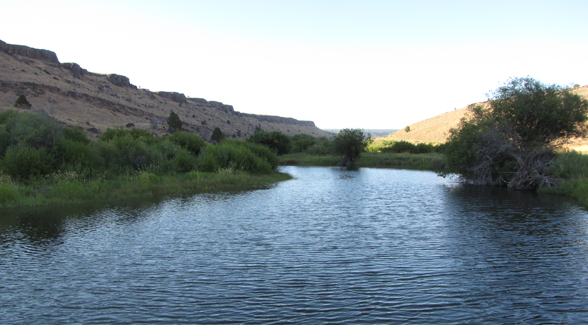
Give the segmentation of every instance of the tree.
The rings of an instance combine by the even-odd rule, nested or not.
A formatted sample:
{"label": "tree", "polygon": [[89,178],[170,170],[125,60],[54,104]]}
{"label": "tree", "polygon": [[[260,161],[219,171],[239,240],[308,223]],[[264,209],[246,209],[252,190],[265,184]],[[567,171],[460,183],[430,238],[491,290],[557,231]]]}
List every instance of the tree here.
{"label": "tree", "polygon": [[213,131],[211,136],[211,140],[215,141],[216,143],[220,143],[224,138],[225,140],[225,136],[222,132],[219,127],[215,127],[215,128]]}
{"label": "tree", "polygon": [[169,116],[167,120],[168,128],[169,133],[173,133],[177,131],[181,131],[182,127],[182,123],[179,117],[175,112],[171,111]]}
{"label": "tree", "polygon": [[30,109],[32,106],[28,101],[25,96],[24,94],[21,94],[15,102],[14,106],[18,108]]}
{"label": "tree", "polygon": [[511,79],[495,91],[487,103],[470,105],[469,110],[470,114],[469,119],[463,119],[458,127],[451,130],[446,148],[447,164],[450,171],[459,174],[464,180],[477,184],[498,185],[518,189],[532,189],[555,185],[558,181],[548,175],[547,168],[555,155],[555,148],[570,138],[584,135],[586,131],[585,124],[588,111],[588,101],[564,88],[556,85],[546,85],[529,77]]}
{"label": "tree", "polygon": [[260,144],[266,146],[278,155],[286,154],[290,152],[292,145],[291,138],[278,131],[271,132],[258,130],[249,137],[247,141]]}
{"label": "tree", "polygon": [[350,166],[354,166],[354,160],[358,158],[368,144],[371,139],[371,134],[366,134],[360,129],[342,129],[333,140],[333,148],[336,154],[344,156],[338,165]]}

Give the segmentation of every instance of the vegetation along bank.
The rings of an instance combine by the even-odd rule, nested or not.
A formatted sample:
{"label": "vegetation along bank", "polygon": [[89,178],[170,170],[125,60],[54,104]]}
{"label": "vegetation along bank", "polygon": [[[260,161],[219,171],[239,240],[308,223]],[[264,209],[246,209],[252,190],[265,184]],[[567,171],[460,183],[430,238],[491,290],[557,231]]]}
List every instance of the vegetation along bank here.
{"label": "vegetation along bank", "polygon": [[287,175],[275,172],[278,165],[404,168],[435,171],[442,176],[457,175],[462,181],[474,184],[508,187],[517,190],[530,190],[567,195],[588,208],[588,156],[563,150],[562,146],[569,138],[585,136],[588,107],[588,101],[560,86],[543,84],[531,78],[512,79],[495,91],[486,103],[471,105],[467,116],[452,130],[446,143],[428,144],[415,144],[405,141],[375,141],[360,129],[344,129],[332,138],[316,137],[304,134],[288,136],[278,131],[257,130],[246,141],[227,139],[219,129],[213,138],[214,144],[206,143],[197,135],[181,131],[181,121],[170,114],[170,131],[180,130],[160,139],[145,130],[109,129],[95,141],[90,141],[81,130],[61,126],[48,116],[26,112],[18,113],[9,110],[0,114],[0,206],[15,206],[81,202],[94,199],[131,198],[157,195],[252,186],[288,179]]}
{"label": "vegetation along bank", "polygon": [[188,193],[224,189],[242,189],[287,179],[291,177],[277,172],[278,158],[268,147],[251,142],[231,139],[226,139],[216,145],[206,143],[197,135],[180,131],[163,138],[156,137],[147,131],[138,129],[110,129],[103,133],[96,142],[89,140],[84,132],[76,128],[64,127],[46,115],[28,112],[18,113],[8,109],[0,114],[0,207],[32,206],[54,204],[70,204],[96,200],[121,200],[170,194]]}

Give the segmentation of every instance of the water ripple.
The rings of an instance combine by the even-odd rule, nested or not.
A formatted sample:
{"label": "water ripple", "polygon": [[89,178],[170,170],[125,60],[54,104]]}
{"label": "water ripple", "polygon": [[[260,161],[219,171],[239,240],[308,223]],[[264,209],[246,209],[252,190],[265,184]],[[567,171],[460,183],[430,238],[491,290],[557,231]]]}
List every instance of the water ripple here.
{"label": "water ripple", "polygon": [[269,189],[231,194],[207,194],[130,207],[115,207],[60,216],[57,212],[42,211],[3,219],[0,225],[0,323],[22,324],[37,323],[151,323],[260,324],[309,323],[408,324],[503,323],[543,324],[548,323],[580,323],[588,319],[588,219],[585,211],[558,199],[500,189],[458,186],[429,172],[374,169],[303,168],[289,167],[283,169],[297,178]]}

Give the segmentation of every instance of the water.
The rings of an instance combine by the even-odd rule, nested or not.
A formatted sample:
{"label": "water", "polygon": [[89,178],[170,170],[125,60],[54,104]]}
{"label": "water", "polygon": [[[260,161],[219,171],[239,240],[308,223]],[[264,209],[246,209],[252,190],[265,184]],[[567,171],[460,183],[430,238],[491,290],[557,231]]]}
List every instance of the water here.
{"label": "water", "polygon": [[209,194],[119,207],[93,208],[5,210],[0,218],[0,324],[124,323],[366,323],[441,324],[445,323],[576,324],[588,321],[588,212],[558,198],[492,188],[462,186],[429,172],[395,170],[282,167],[297,178],[267,189],[229,194]]}

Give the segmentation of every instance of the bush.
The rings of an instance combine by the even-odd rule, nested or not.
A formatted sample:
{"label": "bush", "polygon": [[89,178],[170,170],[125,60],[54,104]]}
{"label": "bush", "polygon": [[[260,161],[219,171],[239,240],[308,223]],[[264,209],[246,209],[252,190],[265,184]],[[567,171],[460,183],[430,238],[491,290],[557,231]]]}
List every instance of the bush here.
{"label": "bush", "polygon": [[169,133],[174,133],[182,130],[182,123],[179,117],[174,111],[170,112],[169,116],[167,120],[168,128]]}
{"label": "bush", "polygon": [[200,171],[216,171],[228,168],[237,170],[241,170],[249,172],[269,172],[277,167],[278,161],[277,156],[267,148],[259,145],[251,144],[238,140],[225,140],[218,145],[206,147],[201,155],[198,167]]}
{"label": "bush", "polygon": [[15,102],[14,106],[18,108],[30,109],[32,106],[28,101],[25,96],[24,93],[22,96],[21,94]]}
{"label": "bush", "polygon": [[281,155],[289,153],[292,146],[291,139],[286,135],[278,131],[269,132],[265,131],[258,130],[249,137],[247,141],[250,142],[260,144],[266,146],[278,155]]}
{"label": "bush", "polygon": [[316,143],[306,148],[306,149],[303,153],[309,154],[312,155],[318,155],[322,156],[329,155],[334,155],[333,142],[325,137],[319,137],[321,138],[316,138]]}
{"label": "bush", "polygon": [[213,131],[211,136],[211,140],[217,143],[220,143],[224,138],[225,140],[225,136],[220,129],[221,128],[215,127]]}
{"label": "bush", "polygon": [[23,143],[18,144],[10,147],[6,152],[3,162],[3,171],[7,174],[16,179],[26,180],[51,173],[55,171],[55,158],[48,152],[47,148],[36,148],[30,147]]}
{"label": "bush", "polygon": [[207,146],[207,144],[200,136],[190,133],[181,131],[175,133],[167,138],[169,142],[170,141],[178,145],[187,150],[195,156],[198,156],[203,148]]}
{"label": "bush", "polygon": [[300,153],[305,151],[310,147],[316,144],[317,142],[316,138],[312,136],[305,134],[299,134],[291,137],[292,146],[290,152],[291,153]]}

